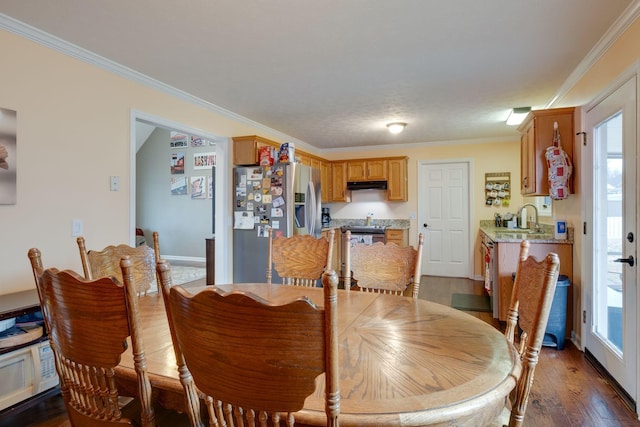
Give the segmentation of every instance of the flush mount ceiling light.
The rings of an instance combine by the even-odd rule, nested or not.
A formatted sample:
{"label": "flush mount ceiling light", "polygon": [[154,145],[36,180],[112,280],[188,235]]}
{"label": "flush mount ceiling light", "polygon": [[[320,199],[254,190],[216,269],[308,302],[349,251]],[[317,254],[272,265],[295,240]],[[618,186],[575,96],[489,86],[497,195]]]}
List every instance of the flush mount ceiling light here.
{"label": "flush mount ceiling light", "polygon": [[389,130],[390,133],[395,134],[399,133],[403,131],[407,124],[402,122],[394,122],[386,125]]}
{"label": "flush mount ceiling light", "polygon": [[523,121],[527,114],[531,111],[531,107],[520,107],[516,108],[513,108],[508,117],[506,121],[506,125],[519,125]]}

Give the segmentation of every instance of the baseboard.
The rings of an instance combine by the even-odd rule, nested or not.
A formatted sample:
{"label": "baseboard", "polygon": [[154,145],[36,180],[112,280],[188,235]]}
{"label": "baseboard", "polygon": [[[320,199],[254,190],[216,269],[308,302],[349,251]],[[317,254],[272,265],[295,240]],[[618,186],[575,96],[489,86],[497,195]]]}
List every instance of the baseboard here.
{"label": "baseboard", "polygon": [[605,378],[609,384],[615,391],[620,397],[623,402],[636,414],[636,402],[612,376],[587,348],[585,348],[584,352],[586,360],[597,370],[599,374]]}
{"label": "baseboard", "polygon": [[162,259],[165,259],[169,261],[178,261],[187,262],[202,263],[206,263],[206,258],[202,257],[191,257],[177,256],[165,255],[161,255]]}

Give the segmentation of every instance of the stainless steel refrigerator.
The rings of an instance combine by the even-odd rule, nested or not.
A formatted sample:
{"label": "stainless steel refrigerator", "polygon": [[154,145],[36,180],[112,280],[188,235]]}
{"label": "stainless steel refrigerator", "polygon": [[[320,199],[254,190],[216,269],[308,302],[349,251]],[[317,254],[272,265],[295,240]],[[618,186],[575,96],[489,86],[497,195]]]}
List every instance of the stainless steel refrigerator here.
{"label": "stainless steel refrigerator", "polygon": [[[321,203],[320,170],[297,163],[277,163],[271,166],[254,166],[234,168],[233,280],[237,283],[256,282],[264,282],[266,278],[268,239],[268,229],[272,227],[274,236],[282,235],[288,237],[298,234],[309,234],[319,238],[321,231]],[[273,282],[281,280],[274,271]]]}

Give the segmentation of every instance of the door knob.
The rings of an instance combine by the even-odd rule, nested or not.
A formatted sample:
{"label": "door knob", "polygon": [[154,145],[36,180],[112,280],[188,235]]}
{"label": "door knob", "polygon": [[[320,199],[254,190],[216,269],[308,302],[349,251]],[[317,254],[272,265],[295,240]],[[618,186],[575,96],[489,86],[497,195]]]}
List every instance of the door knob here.
{"label": "door knob", "polygon": [[635,261],[633,256],[629,256],[628,258],[620,258],[613,261],[616,262],[625,263],[629,264],[630,267],[634,266]]}
{"label": "door knob", "polygon": [[428,228],[428,224],[427,223],[423,223],[423,227],[426,228]]}

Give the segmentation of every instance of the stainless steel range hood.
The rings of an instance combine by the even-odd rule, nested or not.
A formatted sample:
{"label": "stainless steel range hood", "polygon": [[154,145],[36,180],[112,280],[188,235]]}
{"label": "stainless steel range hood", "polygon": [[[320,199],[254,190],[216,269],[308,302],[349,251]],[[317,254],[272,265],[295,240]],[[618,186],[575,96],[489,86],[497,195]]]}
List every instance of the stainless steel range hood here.
{"label": "stainless steel range hood", "polygon": [[387,181],[347,181],[347,190],[387,190]]}

